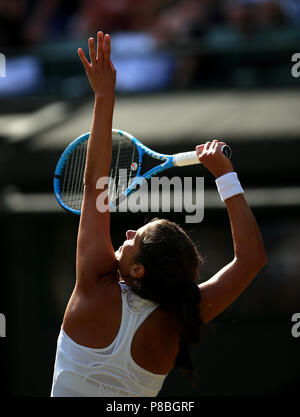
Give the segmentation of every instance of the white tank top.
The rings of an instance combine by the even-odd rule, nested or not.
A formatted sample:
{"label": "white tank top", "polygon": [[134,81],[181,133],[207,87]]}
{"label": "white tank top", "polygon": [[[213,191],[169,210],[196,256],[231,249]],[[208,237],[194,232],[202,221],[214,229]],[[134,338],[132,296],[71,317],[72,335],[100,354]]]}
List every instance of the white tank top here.
{"label": "white tank top", "polygon": [[132,292],[129,287],[120,282],[122,297],[122,319],[118,333],[112,344],[103,349],[94,349],[77,344],[61,329],[58,339],[51,396],[56,397],[112,397],[139,397],[155,397],[160,390],[167,375],[154,374],[142,368],[135,363],[131,355],[131,342],[137,329],[158,305],[150,301],[143,299]]}

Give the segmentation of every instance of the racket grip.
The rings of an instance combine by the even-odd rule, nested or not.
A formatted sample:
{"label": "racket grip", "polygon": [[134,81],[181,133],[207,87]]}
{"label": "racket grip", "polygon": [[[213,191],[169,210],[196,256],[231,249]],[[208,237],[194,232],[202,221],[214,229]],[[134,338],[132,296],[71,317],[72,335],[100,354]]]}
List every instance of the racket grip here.
{"label": "racket grip", "polygon": [[200,164],[199,158],[198,157],[196,151],[189,151],[191,152],[186,152],[178,153],[173,155],[173,164],[176,166],[185,166],[197,164]]}
{"label": "racket grip", "polygon": [[[186,166],[190,165],[199,164],[201,163],[197,155],[196,151],[189,151],[191,152],[186,152],[174,154],[173,157],[173,164],[176,166]],[[222,148],[222,153],[223,151],[224,155],[230,159],[232,153],[231,149],[228,145],[224,145]]]}

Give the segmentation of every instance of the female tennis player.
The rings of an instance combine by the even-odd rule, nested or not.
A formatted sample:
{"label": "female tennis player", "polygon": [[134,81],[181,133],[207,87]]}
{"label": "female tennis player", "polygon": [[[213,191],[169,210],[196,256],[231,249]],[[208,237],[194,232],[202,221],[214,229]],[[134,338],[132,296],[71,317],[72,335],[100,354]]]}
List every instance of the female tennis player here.
{"label": "female tennis player", "polygon": [[111,156],[111,139],[116,72],[110,60],[110,36],[98,32],[96,46],[93,38],[89,39],[89,61],[81,48],[78,52],[93,91],[95,99],[92,126],[87,150],[83,202],[78,234],[76,266],[76,283],[65,313],[58,341],[51,396],[133,396],[153,397],[158,394],[168,373],[176,366],[189,373],[193,372],[193,366],[189,353],[189,344],[199,342],[201,328],[225,309],[242,293],[266,262],[266,256],[260,233],[254,217],[244,198],[243,191],[230,160],[222,153],[223,142],[213,141],[197,146],[196,150],[200,161],[215,177],[219,193],[227,208],[231,226],[234,254],[233,260],[207,281],[197,285],[198,274],[201,258],[194,244],[185,232],[176,224],[167,220],[153,220],[137,230],[127,230],[125,243],[115,252],[110,238],[110,212],[97,212],[96,201],[99,192],[96,188],[97,179],[109,175]]}

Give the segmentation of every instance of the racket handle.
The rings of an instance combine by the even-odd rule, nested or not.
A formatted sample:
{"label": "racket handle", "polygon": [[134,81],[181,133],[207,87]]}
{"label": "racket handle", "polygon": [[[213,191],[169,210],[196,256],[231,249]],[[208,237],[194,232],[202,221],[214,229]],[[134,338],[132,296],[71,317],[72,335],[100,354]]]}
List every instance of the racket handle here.
{"label": "racket handle", "polygon": [[[176,166],[186,166],[190,165],[199,164],[201,163],[197,155],[196,151],[192,151],[188,152],[178,153],[174,155],[173,156],[173,164]],[[223,151],[224,155],[230,159],[232,153],[231,149],[228,145],[224,145],[222,148],[222,153]]]}

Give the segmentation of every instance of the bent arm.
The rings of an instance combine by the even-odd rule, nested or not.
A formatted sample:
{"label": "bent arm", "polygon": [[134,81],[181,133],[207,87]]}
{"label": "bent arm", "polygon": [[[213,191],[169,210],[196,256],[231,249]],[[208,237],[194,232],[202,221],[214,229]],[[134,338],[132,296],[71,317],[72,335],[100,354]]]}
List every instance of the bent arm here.
{"label": "bent arm", "polygon": [[[240,193],[225,200],[225,202],[229,217],[233,242],[234,255],[233,260],[207,281],[199,285],[201,295],[200,312],[203,322],[207,323],[228,307],[246,288],[266,263],[266,255],[260,231],[254,216],[245,199],[244,195]],[[209,145],[203,152],[202,161],[215,176],[217,178],[233,170],[232,166],[229,160],[220,154],[221,147],[214,141],[210,146],[214,150],[208,151]],[[200,155],[203,150],[199,150]]]}
{"label": "bent arm", "polygon": [[89,46],[91,63],[88,62],[82,50],[77,51],[84,66],[95,96],[92,126],[87,148],[86,165],[84,179],[84,190],[80,221],[78,233],[76,266],[77,274],[77,285],[87,288],[94,284],[101,276],[108,275],[115,269],[116,260],[110,237],[110,213],[108,209],[100,213],[97,207],[97,197],[102,191],[96,188],[97,179],[109,176],[111,157],[112,126],[114,103],[115,71],[110,61],[110,40],[107,34],[103,40],[103,35],[100,31],[97,36],[98,40],[97,55],[95,49],[93,37],[89,39]]}
{"label": "bent arm", "polygon": [[201,293],[200,313],[204,323],[208,322],[228,307],[246,288],[255,277],[259,271],[266,263],[266,255],[259,229],[251,210],[242,194],[238,194],[230,198],[225,201],[229,216],[234,248],[234,256],[233,260],[219,271],[211,278],[207,281],[199,285]]}

